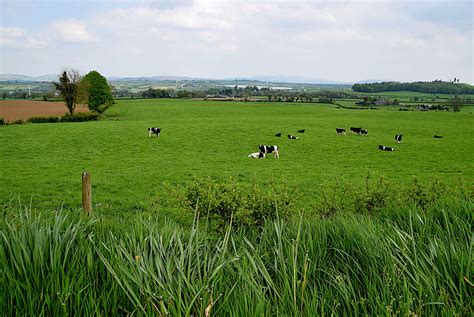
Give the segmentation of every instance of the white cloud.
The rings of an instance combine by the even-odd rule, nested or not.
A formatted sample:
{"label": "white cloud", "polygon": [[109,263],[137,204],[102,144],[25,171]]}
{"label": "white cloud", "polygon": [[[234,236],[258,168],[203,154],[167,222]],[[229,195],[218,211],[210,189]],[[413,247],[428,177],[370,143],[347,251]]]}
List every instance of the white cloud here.
{"label": "white cloud", "polygon": [[54,22],[50,26],[50,30],[54,38],[69,43],[78,43],[76,44],[85,43],[92,43],[97,41],[97,38],[88,31],[87,24],[84,22],[76,20],[62,20]]}
{"label": "white cloud", "polygon": [[21,49],[28,48],[41,48],[46,46],[46,42],[37,39],[29,35],[24,29],[16,27],[5,27],[1,26],[0,29],[0,45],[5,47]]}

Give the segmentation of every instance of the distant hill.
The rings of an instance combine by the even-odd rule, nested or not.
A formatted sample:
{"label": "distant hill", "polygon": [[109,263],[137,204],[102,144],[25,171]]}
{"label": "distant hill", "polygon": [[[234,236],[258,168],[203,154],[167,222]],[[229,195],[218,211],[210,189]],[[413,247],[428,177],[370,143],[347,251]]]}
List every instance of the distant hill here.
{"label": "distant hill", "polygon": [[238,79],[239,80],[245,80],[265,82],[282,83],[292,83],[313,84],[336,85],[349,85],[354,82],[347,82],[335,81],[317,78],[308,77],[302,76],[280,75],[269,75],[267,76],[255,76],[249,77],[229,78],[228,80]]}
{"label": "distant hill", "polygon": [[0,74],[0,81],[9,81],[30,82],[48,82],[57,81],[58,79],[58,75],[56,74],[51,74],[39,76],[32,76],[13,74]]}

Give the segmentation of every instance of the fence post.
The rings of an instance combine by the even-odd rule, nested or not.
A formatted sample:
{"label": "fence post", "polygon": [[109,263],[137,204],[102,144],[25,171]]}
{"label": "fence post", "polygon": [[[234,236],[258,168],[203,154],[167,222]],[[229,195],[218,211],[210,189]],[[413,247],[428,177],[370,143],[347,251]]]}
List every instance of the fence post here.
{"label": "fence post", "polygon": [[91,183],[91,179],[90,175],[86,170],[82,175],[82,205],[85,215],[87,216],[91,215],[92,211],[92,196]]}

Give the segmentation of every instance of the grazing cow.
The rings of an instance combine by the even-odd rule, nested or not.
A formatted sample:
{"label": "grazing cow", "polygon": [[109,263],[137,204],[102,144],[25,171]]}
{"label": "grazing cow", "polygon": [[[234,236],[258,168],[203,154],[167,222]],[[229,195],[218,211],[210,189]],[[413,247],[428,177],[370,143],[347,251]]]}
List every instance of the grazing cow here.
{"label": "grazing cow", "polygon": [[262,152],[264,157],[267,155],[265,154],[269,154],[273,153],[274,155],[274,157],[279,158],[279,147],[276,145],[271,146],[269,145],[259,145],[259,151]]}
{"label": "grazing cow", "polygon": [[395,149],[391,147],[381,145],[377,146],[379,147],[379,150],[391,151],[395,151]]}
{"label": "grazing cow", "polygon": [[357,127],[351,127],[350,130],[353,134],[354,133],[360,134],[360,133],[362,129],[363,128]]}
{"label": "grazing cow", "polygon": [[148,137],[151,137],[152,134],[156,134],[158,138],[160,137],[160,133],[162,130],[162,128],[154,127],[149,127],[148,130]]}
{"label": "grazing cow", "polygon": [[305,129],[301,129],[301,130],[296,131],[299,133],[305,133]]}
{"label": "grazing cow", "polygon": [[251,153],[247,156],[250,158],[263,159],[265,157],[264,153],[260,152],[253,152],[255,153]]}
{"label": "grazing cow", "polygon": [[282,133],[280,132],[278,133],[276,133],[275,136],[277,137],[281,137]]}
{"label": "grazing cow", "polygon": [[296,139],[294,140],[300,139],[296,136],[290,135],[288,135],[288,139]]}
{"label": "grazing cow", "polygon": [[361,129],[359,133],[361,135],[367,135],[368,134],[368,130],[364,129]]}
{"label": "grazing cow", "polygon": [[396,135],[395,138],[396,143],[400,143],[402,139],[403,135],[399,134],[401,135]]}
{"label": "grazing cow", "polygon": [[443,138],[443,136],[438,135],[434,135],[433,138]]}
{"label": "grazing cow", "polygon": [[346,134],[346,130],[343,128],[336,128],[336,131],[338,135],[344,135]]}

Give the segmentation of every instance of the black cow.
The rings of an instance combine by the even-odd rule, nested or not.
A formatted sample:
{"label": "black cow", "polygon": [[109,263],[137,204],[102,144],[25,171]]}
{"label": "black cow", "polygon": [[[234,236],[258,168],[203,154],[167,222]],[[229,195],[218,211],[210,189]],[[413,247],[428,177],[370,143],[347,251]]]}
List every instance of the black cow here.
{"label": "black cow", "polygon": [[336,128],[336,131],[338,135],[344,135],[346,134],[346,130],[343,128]]}
{"label": "black cow", "polygon": [[381,145],[377,146],[379,147],[379,150],[391,151],[395,151],[395,149],[391,147]]}
{"label": "black cow", "polygon": [[275,136],[277,137],[281,137],[282,133],[280,132],[278,133],[276,133]]}
{"label": "black cow", "polygon": [[148,137],[151,137],[152,134],[156,134],[158,138],[160,137],[160,133],[162,130],[162,128],[154,127],[149,127],[148,130]]}
{"label": "black cow", "polygon": [[354,133],[360,134],[360,133],[362,129],[361,127],[351,127],[350,130],[353,134]]}
{"label": "black cow", "polygon": [[443,138],[443,136],[438,135],[434,135],[433,138]]}
{"label": "black cow", "polygon": [[364,129],[361,129],[359,133],[361,135],[367,135],[368,134],[368,130]]}
{"label": "black cow", "polygon": [[265,157],[267,153],[268,154],[273,153],[274,155],[274,157],[279,158],[279,147],[276,145],[271,146],[269,145],[260,145],[258,146],[260,152],[263,153],[263,157]]}
{"label": "black cow", "polygon": [[300,139],[296,136],[290,135],[288,135],[288,139],[296,139],[294,140]]}
{"label": "black cow", "polygon": [[399,134],[401,135],[395,135],[395,139],[396,143],[400,143],[402,139],[403,135]]}
{"label": "black cow", "polygon": [[299,133],[305,133],[305,129],[301,129],[301,130],[296,131]]}

